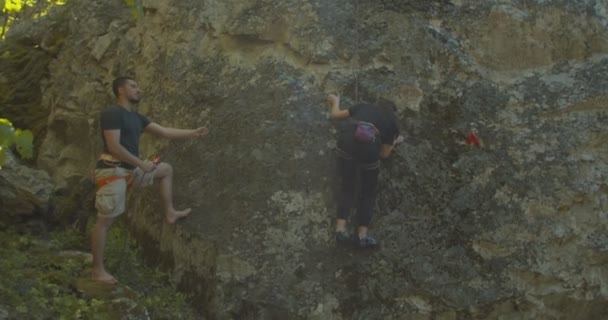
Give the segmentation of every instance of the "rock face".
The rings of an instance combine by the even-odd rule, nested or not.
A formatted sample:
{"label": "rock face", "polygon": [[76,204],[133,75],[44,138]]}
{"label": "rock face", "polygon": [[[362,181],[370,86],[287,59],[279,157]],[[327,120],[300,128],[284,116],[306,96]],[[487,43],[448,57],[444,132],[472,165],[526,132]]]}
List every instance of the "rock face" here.
{"label": "rock face", "polygon": [[[212,133],[203,140],[168,142],[145,138],[142,155],[157,154],[175,166],[176,205],[193,207],[193,214],[176,226],[163,225],[156,189],[134,196],[130,215],[134,230],[151,254],[170,264],[184,289],[194,292],[212,319],[542,319],[597,319],[608,313],[608,198],[607,193],[608,5],[600,1],[447,1],[319,1],[187,0],[176,3],[143,0],[140,7],[127,8],[122,1],[71,0],[63,9],[70,35],[49,67],[49,80],[43,89],[45,106],[52,109],[47,134],[38,159],[40,166],[49,169],[58,188],[69,188],[72,180],[87,175],[100,148],[98,113],[111,99],[111,79],[127,73],[136,77],[146,96],[139,110],[162,125],[180,127],[208,126]],[[325,116],[324,99],[329,92],[340,92],[345,108],[361,101],[391,100],[398,105],[401,128],[406,140],[382,166],[381,185],[372,231],[384,244],[374,255],[336,247],[333,236],[335,174],[334,161],[335,129]],[[471,147],[464,142],[473,128],[477,129],[483,146]]]}
{"label": "rock face", "polygon": [[0,213],[3,219],[21,217],[27,217],[37,215],[44,217],[50,210],[52,195],[54,188],[49,176],[45,171],[32,169],[19,162],[9,150],[4,166],[0,170]]}

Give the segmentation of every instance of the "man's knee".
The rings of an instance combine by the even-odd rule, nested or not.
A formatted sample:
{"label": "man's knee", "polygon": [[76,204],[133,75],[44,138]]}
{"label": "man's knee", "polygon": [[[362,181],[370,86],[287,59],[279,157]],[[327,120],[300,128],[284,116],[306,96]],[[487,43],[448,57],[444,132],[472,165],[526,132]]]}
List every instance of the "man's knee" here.
{"label": "man's knee", "polygon": [[170,164],[163,162],[161,162],[157,167],[156,169],[157,171],[155,175],[155,177],[161,178],[167,176],[169,176],[173,174],[173,168]]}

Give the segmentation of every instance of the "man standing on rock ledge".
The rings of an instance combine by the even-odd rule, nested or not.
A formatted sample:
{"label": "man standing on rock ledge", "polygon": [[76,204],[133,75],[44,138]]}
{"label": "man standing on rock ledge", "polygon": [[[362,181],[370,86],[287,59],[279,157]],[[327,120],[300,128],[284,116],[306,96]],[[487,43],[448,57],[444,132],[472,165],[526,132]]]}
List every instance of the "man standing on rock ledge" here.
{"label": "man standing on rock ledge", "polygon": [[[327,99],[331,119],[351,119],[349,125],[341,133],[337,143],[338,169],[341,180],[338,202],[335,236],[338,243],[353,243],[357,248],[366,249],[376,249],[379,244],[377,240],[368,235],[368,227],[370,223],[376,199],[380,160],[389,157],[395,145],[403,141],[403,137],[399,134],[399,130],[394,112],[396,108],[392,102],[382,102],[375,105],[367,104],[358,104],[348,109],[340,110],[340,98],[332,93]],[[360,192],[357,207],[359,222],[356,236],[351,236],[345,227],[350,211],[355,204],[355,196],[357,177],[359,177]]]}
{"label": "man standing on rock ledge", "polygon": [[103,262],[107,231],[119,215],[125,211],[125,204],[127,188],[134,188],[152,185],[155,179],[160,183],[160,195],[164,205],[165,222],[172,224],[191,213],[191,209],[177,210],[173,207],[172,186],[173,169],[171,165],[163,162],[157,163],[141,159],[139,155],[139,138],[143,131],[168,139],[206,136],[209,129],[202,127],[195,129],[185,129],[167,128],[151,121],[136,111],[136,107],[140,100],[141,93],[135,80],[129,77],[119,77],[113,81],[113,91],[117,99],[115,105],[101,112],[101,125],[103,144],[103,152],[96,164],[95,177],[97,183],[96,206],[98,213],[97,220],[92,232],[93,280],[112,284],[117,283],[116,279],[105,270]]}

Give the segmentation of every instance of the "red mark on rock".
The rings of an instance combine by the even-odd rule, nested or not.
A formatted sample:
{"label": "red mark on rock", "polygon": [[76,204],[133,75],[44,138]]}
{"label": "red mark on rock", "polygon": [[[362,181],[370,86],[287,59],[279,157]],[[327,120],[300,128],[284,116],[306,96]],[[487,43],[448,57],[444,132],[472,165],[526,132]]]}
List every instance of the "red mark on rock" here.
{"label": "red mark on rock", "polygon": [[468,137],[466,143],[468,144],[466,145],[471,145],[480,146],[480,143],[477,130],[476,129],[472,129],[471,132]]}

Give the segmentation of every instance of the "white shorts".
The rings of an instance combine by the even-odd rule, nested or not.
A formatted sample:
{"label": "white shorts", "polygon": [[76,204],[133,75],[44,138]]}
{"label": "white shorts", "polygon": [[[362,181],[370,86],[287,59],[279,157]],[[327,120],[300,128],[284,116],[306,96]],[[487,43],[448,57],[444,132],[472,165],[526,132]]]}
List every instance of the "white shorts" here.
{"label": "white shorts", "polygon": [[96,196],[95,206],[100,217],[117,217],[125,211],[126,205],[126,193],[128,186],[135,188],[145,187],[153,184],[154,178],[154,171],[145,173],[139,168],[131,170],[120,167],[114,168],[104,168],[95,170],[95,180],[98,181],[105,178],[115,176],[124,178],[115,180],[104,185],[97,189]]}

